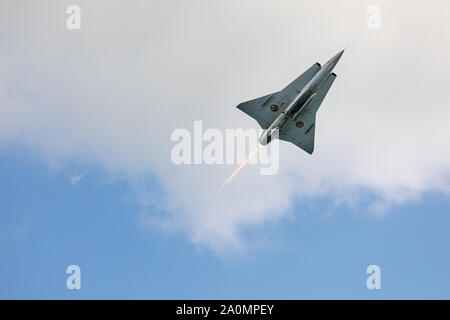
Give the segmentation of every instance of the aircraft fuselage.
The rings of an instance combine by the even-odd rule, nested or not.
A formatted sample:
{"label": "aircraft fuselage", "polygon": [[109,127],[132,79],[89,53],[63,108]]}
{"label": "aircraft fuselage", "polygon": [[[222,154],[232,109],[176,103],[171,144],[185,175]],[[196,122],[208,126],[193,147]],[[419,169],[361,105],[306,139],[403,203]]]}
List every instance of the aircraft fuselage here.
{"label": "aircraft fuselage", "polygon": [[344,51],[341,51],[330,59],[330,60],[323,65],[309,82],[287,106],[266,130],[264,130],[258,141],[263,145],[270,143],[272,136],[276,130],[280,130],[290,120],[296,118],[299,114],[308,104],[314,97],[314,96],[324,82],[329,77]]}

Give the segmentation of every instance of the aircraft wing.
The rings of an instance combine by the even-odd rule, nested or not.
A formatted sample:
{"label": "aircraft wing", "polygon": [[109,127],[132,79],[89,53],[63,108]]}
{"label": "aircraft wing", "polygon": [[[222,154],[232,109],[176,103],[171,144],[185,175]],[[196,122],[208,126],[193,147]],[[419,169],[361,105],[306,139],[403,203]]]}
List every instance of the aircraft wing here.
{"label": "aircraft wing", "polygon": [[246,113],[257,121],[260,126],[264,129],[268,128],[279,114],[279,106],[275,104],[278,111],[270,111],[270,106],[268,102],[274,98],[278,93],[263,96],[240,104],[236,107]]}
{"label": "aircraft wing", "polygon": [[316,63],[313,65],[302,74],[293,81],[281,91],[280,91],[279,95],[282,100],[289,102],[293,100],[310,81],[314,76],[320,69],[321,67],[319,63]]}
{"label": "aircraft wing", "polygon": [[316,63],[297,78],[281,91],[269,95],[263,96],[240,104],[236,107],[256,120],[263,129],[267,129],[273,122],[280,113],[286,107],[289,102],[293,100],[313,77],[320,68],[320,64]]}
{"label": "aircraft wing", "polygon": [[310,154],[312,154],[314,150],[315,124],[316,120],[316,113],[332,84],[336,76],[335,74],[331,74],[320,88],[312,99],[310,103],[308,103],[296,118],[291,120],[279,131],[279,139],[282,140],[291,142]]}

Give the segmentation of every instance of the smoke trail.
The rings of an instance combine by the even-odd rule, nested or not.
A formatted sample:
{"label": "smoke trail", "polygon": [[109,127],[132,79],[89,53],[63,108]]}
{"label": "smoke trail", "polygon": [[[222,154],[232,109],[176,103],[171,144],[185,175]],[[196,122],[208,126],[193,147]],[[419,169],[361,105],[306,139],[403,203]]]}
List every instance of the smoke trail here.
{"label": "smoke trail", "polygon": [[262,146],[259,142],[257,145],[244,160],[239,166],[239,167],[235,169],[231,175],[225,180],[219,189],[219,193],[228,183],[230,183],[233,179],[242,169],[257,153]]}

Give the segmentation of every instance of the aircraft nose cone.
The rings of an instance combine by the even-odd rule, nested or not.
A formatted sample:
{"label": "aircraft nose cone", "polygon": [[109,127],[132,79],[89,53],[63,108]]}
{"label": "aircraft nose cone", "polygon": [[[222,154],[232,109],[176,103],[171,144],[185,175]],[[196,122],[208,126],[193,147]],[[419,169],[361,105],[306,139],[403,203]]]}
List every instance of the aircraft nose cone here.
{"label": "aircraft nose cone", "polygon": [[338,60],[339,62],[339,60],[343,54],[345,50],[345,49],[341,51],[335,55],[332,59],[333,60],[337,62]]}

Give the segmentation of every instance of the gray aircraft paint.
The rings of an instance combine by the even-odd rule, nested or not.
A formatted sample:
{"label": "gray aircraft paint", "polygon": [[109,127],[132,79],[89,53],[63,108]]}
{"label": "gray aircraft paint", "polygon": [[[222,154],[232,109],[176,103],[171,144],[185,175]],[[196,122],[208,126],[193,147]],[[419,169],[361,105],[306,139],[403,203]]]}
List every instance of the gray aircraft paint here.
{"label": "gray aircraft paint", "polygon": [[333,82],[336,76],[332,71],[343,54],[344,50],[342,50],[322,66],[318,62],[312,66],[296,79],[281,91],[271,94],[239,104],[237,107],[255,119],[264,130],[259,140],[260,144],[267,145],[276,136],[275,131],[278,130],[279,140],[290,141],[312,155],[314,148],[315,120],[316,113]]}

